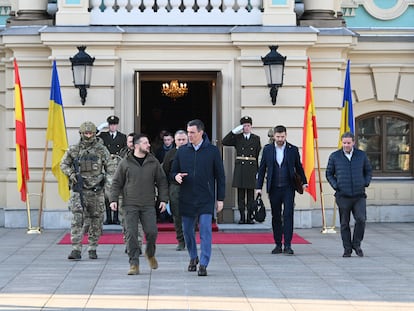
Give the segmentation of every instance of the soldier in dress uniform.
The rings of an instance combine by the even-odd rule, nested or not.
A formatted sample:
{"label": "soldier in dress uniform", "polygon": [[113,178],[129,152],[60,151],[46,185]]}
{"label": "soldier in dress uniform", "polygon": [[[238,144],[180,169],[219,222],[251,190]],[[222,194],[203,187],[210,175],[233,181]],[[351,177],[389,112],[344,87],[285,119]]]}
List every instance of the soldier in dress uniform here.
{"label": "soldier in dress uniform", "polygon": [[67,259],[76,260],[81,260],[82,240],[84,233],[88,233],[88,240],[89,244],[88,251],[90,259],[97,259],[96,249],[98,245],[98,240],[102,233],[102,227],[104,211],[104,189],[108,172],[113,170],[110,154],[100,139],[96,137],[96,127],[92,122],[88,121],[81,124],[79,132],[80,134],[80,140],[78,144],[70,146],[61,160],[60,167],[63,173],[69,177],[71,192],[69,203],[69,208],[72,213],[71,232],[72,250]]}
{"label": "soldier in dress uniform", "polygon": [[[127,148],[127,138],[125,134],[119,131],[118,132],[119,119],[116,115],[112,115],[107,118],[107,123],[110,129],[106,132],[99,132],[99,136],[103,141],[104,145],[106,146],[110,153],[113,161],[119,163],[122,158],[121,151],[123,148]],[[105,194],[106,215],[106,219],[104,224],[120,224],[118,211],[113,212],[113,218],[112,216],[112,212],[109,206],[109,202],[107,194]],[[98,128],[99,129],[103,128],[101,124]],[[113,175],[115,171],[114,172],[109,173]]]}
{"label": "soldier in dress uniform", "polygon": [[[228,146],[234,146],[236,150],[236,155],[232,186],[237,188],[238,200],[237,198],[238,207],[240,214],[240,219],[239,224],[250,224],[254,223],[248,212],[248,207],[254,199],[254,192],[256,181],[256,176],[258,168],[258,158],[261,148],[260,137],[251,132],[252,124],[252,118],[248,116],[243,116],[240,121],[240,125],[236,127],[225,136],[222,141],[223,145]],[[248,214],[246,218],[246,210]]]}

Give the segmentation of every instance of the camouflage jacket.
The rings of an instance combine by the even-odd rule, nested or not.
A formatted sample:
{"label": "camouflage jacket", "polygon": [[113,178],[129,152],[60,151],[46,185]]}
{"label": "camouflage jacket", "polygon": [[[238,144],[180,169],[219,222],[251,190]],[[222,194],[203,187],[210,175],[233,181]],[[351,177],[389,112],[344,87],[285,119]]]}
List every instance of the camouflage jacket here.
{"label": "camouflage jacket", "polygon": [[107,181],[107,178],[110,172],[115,170],[116,162],[111,161],[111,156],[107,148],[103,144],[101,138],[96,138],[92,143],[86,143],[81,140],[77,145],[71,145],[62,158],[60,166],[64,174],[71,177],[71,174],[76,173],[74,164],[77,160],[81,176],[83,179],[83,185],[85,189],[102,189]]}

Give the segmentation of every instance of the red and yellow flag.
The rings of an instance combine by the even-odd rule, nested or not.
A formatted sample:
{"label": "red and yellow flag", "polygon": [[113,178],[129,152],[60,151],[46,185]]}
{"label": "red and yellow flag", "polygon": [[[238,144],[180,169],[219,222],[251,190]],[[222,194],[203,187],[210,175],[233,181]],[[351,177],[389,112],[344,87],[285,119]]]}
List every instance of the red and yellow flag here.
{"label": "red and yellow flag", "polygon": [[23,99],[19,74],[18,67],[16,60],[14,60],[15,82],[15,123],[16,145],[16,163],[17,185],[18,190],[21,192],[21,200],[26,203],[27,195],[27,182],[29,179],[28,154],[27,151],[26,128]]}
{"label": "red and yellow flag", "polygon": [[304,117],[303,134],[302,155],[302,159],[304,171],[308,182],[308,187],[306,190],[313,198],[316,202],[316,188],[315,165],[315,139],[317,139],[317,132],[316,115],[314,101],[312,80],[310,59],[308,57],[307,64],[307,70],[306,93],[305,106]]}

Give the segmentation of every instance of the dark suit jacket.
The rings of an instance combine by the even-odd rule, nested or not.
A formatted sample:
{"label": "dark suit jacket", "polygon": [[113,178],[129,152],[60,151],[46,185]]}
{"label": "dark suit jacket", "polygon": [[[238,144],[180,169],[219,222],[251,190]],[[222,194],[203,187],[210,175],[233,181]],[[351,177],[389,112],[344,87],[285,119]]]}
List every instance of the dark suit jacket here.
{"label": "dark suit jacket", "polygon": [[228,146],[234,146],[236,150],[236,157],[249,157],[257,159],[255,160],[249,160],[235,159],[235,164],[233,176],[233,181],[232,186],[237,188],[254,189],[256,185],[256,177],[258,166],[258,159],[261,148],[260,137],[252,133],[250,134],[250,138],[246,141],[243,133],[239,134],[234,134],[230,131],[222,140],[223,145]]}
{"label": "dark suit jacket", "polygon": [[[266,175],[267,190],[268,194],[270,192],[272,177],[274,173],[275,152],[275,148],[274,144],[267,144],[264,148],[258,172],[258,176],[256,185],[256,189],[262,189],[264,181]],[[289,180],[290,184],[294,189],[294,172],[296,171],[302,178],[303,183],[307,184],[306,177],[301,163],[298,148],[290,143],[286,142],[286,145],[284,157],[284,161],[287,161],[287,165],[289,174]]]}
{"label": "dark suit jacket", "polygon": [[107,148],[111,154],[121,155],[120,154],[121,149],[127,146],[127,139],[126,135],[118,131],[116,136],[114,140],[109,133],[110,132],[100,132],[99,137],[103,140],[104,144]]}

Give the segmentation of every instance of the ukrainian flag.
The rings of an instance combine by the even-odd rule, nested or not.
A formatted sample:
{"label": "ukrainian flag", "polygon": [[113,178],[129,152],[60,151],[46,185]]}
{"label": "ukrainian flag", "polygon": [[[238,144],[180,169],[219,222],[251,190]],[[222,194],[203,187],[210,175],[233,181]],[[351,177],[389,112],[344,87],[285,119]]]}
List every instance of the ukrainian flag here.
{"label": "ukrainian flag", "polygon": [[46,138],[48,141],[52,141],[52,172],[58,182],[58,188],[59,194],[64,201],[68,201],[70,195],[69,190],[68,177],[61,171],[60,166],[61,159],[68,148],[68,145],[64,112],[61,94],[59,78],[56,66],[56,60],[53,61],[52,76],[49,105],[48,124]]}
{"label": "ukrainian flag", "polygon": [[342,148],[342,143],[341,136],[346,132],[350,132],[354,134],[354,127],[355,123],[353,111],[352,92],[350,78],[350,60],[348,60],[347,64],[345,80],[344,86],[344,90],[342,106],[341,120],[339,137],[338,148]]}

